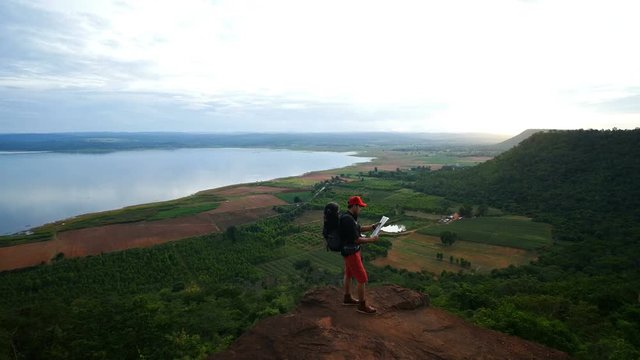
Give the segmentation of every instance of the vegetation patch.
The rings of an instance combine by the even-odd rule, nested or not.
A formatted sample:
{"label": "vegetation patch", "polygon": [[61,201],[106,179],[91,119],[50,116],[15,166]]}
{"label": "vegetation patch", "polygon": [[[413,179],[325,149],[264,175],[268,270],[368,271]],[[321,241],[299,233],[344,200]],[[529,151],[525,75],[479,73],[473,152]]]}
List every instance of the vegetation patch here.
{"label": "vegetation patch", "polygon": [[284,192],[275,194],[276,197],[289,203],[296,203],[305,202],[309,200],[313,195],[314,194],[310,191],[300,191],[296,192]]}
{"label": "vegetation patch", "polygon": [[419,230],[420,233],[428,235],[437,236],[446,231],[454,232],[458,235],[460,240],[530,250],[552,245],[551,226],[543,223],[535,222],[530,219],[522,217],[477,217],[479,218],[462,219],[449,224],[439,224],[426,227]]}
{"label": "vegetation patch", "polygon": [[390,207],[398,206],[404,209],[416,210],[426,212],[435,212],[442,209],[444,198],[437,196],[427,195],[423,193],[419,193],[409,189],[401,189],[394,192],[389,196],[381,200],[383,204]]}
{"label": "vegetation patch", "polygon": [[377,190],[392,191],[397,190],[402,188],[400,182],[392,180],[372,177],[361,177],[361,180],[357,181],[350,182],[340,185],[345,188],[356,189],[364,189]]}
{"label": "vegetation patch", "polygon": [[[388,265],[398,269],[404,269],[416,272],[425,271],[435,274],[439,274],[443,271],[455,272],[462,271],[469,271],[487,273],[493,269],[502,268],[512,265],[526,264],[537,257],[532,251],[458,240],[451,246],[444,246],[439,237],[418,234],[414,234],[398,237],[392,240],[392,247],[387,257],[374,260],[373,264],[380,266]],[[470,261],[470,266],[464,267],[460,260]],[[437,254],[442,254],[441,258]]]}

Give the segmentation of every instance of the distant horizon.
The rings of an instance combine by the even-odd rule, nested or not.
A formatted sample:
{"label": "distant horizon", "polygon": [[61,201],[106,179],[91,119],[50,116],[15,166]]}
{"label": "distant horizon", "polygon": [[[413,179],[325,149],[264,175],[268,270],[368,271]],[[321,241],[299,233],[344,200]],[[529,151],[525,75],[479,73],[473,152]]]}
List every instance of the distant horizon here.
{"label": "distant horizon", "polygon": [[250,134],[255,135],[266,134],[264,135],[305,134],[386,134],[392,133],[401,134],[413,134],[417,135],[421,134],[476,135],[515,136],[527,131],[532,130],[567,131],[589,130],[604,131],[617,129],[618,130],[632,130],[640,128],[638,127],[620,128],[614,127],[609,128],[581,128],[569,129],[547,128],[530,128],[512,133],[486,132],[474,131],[467,132],[453,131],[381,131],[291,131],[287,132],[283,131],[188,131],[181,131],[163,130],[165,131],[149,130],[134,131],[128,130],[99,130],[77,131],[46,131],[38,132],[34,131],[14,132],[0,132],[1,135],[27,135],[31,134],[35,135],[42,134],[146,134],[194,134],[237,135]]}

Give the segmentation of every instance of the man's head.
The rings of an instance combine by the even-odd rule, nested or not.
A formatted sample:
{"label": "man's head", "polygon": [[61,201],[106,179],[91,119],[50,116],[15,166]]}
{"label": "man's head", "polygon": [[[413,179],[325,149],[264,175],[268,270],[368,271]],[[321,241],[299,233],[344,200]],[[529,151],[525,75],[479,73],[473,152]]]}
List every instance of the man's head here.
{"label": "man's head", "polygon": [[353,214],[357,216],[359,213],[361,208],[367,206],[362,200],[360,196],[353,196],[349,198],[347,203],[349,211]]}

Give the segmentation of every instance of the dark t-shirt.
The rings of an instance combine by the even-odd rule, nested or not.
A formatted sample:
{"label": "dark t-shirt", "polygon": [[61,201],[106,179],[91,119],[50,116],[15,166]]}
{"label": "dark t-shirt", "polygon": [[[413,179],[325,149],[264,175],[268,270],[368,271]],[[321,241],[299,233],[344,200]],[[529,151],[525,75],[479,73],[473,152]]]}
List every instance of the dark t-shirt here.
{"label": "dark t-shirt", "polygon": [[342,240],[345,245],[355,245],[355,241],[360,237],[361,232],[361,228],[357,221],[357,217],[349,212],[345,212],[341,217],[340,222],[340,235]]}

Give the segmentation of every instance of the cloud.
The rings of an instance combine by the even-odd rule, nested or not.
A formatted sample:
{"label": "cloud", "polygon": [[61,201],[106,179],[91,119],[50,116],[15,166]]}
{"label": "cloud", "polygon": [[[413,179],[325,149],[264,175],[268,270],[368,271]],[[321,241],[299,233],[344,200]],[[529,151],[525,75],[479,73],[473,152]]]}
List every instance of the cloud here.
{"label": "cloud", "polygon": [[[606,112],[622,113],[631,114],[640,114],[640,94],[636,94],[638,95],[633,95],[619,98],[599,103],[596,105],[599,110]],[[640,126],[640,122],[636,125]]]}
{"label": "cloud", "polygon": [[[593,2],[573,1],[466,1],[437,2],[423,1],[328,1],[316,3],[287,0],[261,1],[220,1],[190,0],[178,3],[141,0],[129,3],[106,1],[7,1],[0,3],[0,90],[12,100],[0,113],[12,118],[0,118],[0,130],[37,128],[44,122],[73,129],[70,120],[32,120],[36,117],[85,119],[77,128],[103,129],[129,125],[133,129],[219,129],[221,123],[231,128],[296,129],[343,127],[357,129],[363,121],[380,130],[404,129],[414,131],[487,131],[516,132],[528,127],[540,127],[540,122],[567,127],[594,123],[616,127],[622,107],[628,115],[639,115],[632,96],[616,105],[598,107],[599,114],[593,114],[593,104],[611,101],[600,89],[618,92],[640,85],[640,48],[632,46],[640,27],[634,16],[640,8],[634,1]],[[36,100],[38,106],[15,105]],[[567,120],[574,115],[590,120]],[[14,119],[25,121],[21,128]],[[321,119],[309,126],[311,119]]]}

